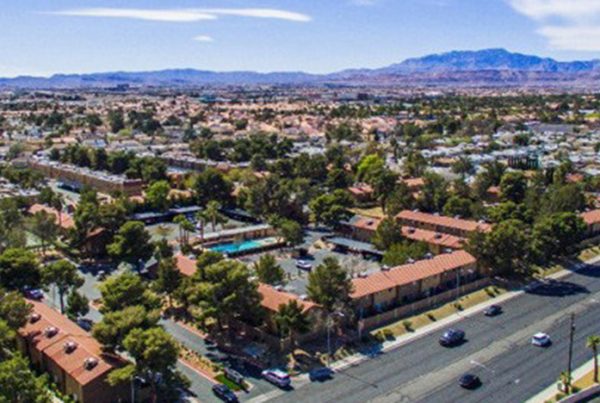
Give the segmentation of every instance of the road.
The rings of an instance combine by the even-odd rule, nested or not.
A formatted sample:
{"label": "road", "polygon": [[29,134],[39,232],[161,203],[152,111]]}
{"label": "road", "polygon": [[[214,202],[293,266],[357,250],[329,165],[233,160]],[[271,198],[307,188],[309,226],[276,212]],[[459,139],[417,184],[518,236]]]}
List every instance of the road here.
{"label": "road", "polygon": [[[591,334],[600,334],[600,266],[589,266],[583,270],[511,299],[503,304],[505,313],[495,318],[488,318],[479,313],[464,319],[454,325],[466,331],[467,340],[463,345],[450,349],[441,347],[437,342],[441,332],[435,332],[336,374],[334,379],[328,382],[307,384],[294,391],[269,395],[277,402],[356,402],[483,401],[506,402],[524,401],[556,381],[561,371],[566,369],[568,342],[569,314],[576,312],[576,327],[573,360],[574,369],[591,359],[591,353],[585,346],[585,338]],[[484,383],[478,390],[468,391],[458,387],[457,380],[466,371],[477,373]],[[547,349],[530,346],[530,336],[539,331],[546,331],[553,339],[553,345]]]}

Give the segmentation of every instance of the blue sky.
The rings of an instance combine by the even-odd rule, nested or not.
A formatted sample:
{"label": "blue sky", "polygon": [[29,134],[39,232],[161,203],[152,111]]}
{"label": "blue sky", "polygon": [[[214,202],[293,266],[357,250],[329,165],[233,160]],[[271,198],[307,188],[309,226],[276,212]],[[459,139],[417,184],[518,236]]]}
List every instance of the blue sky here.
{"label": "blue sky", "polygon": [[0,76],[13,76],[22,74],[47,75],[60,72],[69,73],[127,70],[148,70],[185,67],[214,70],[233,70],[329,72],[347,68],[384,66],[412,57],[452,50],[504,47],[508,50],[554,57],[561,60],[600,58],[600,0],[79,0],[8,0],[3,2],[0,17]]}

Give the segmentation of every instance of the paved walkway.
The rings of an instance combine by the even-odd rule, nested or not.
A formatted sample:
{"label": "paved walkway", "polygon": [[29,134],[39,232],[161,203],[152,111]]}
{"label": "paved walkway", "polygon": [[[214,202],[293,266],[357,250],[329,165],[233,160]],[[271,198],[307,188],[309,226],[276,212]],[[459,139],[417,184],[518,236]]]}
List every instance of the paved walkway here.
{"label": "paved walkway", "polygon": [[[542,403],[551,399],[556,395],[559,391],[557,387],[558,379],[556,383],[552,384],[542,391],[527,401],[527,403]],[[574,381],[578,380],[584,376],[589,372],[593,370],[594,359],[592,359],[586,363],[582,366],[573,371],[572,377]]]}

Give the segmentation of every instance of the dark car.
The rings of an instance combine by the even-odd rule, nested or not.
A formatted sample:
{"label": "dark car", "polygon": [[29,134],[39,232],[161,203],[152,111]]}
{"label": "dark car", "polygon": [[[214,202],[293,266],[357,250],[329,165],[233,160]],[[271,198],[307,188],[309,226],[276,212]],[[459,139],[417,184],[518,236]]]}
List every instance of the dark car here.
{"label": "dark car", "polygon": [[466,373],[459,378],[459,385],[464,388],[469,389],[473,389],[478,387],[481,385],[481,381],[479,377],[476,375],[468,373]]}
{"label": "dark car", "polygon": [[484,315],[490,317],[498,315],[502,313],[502,307],[498,305],[492,305],[490,306],[484,310]]}
{"label": "dark car", "polygon": [[465,332],[461,330],[457,329],[449,329],[440,337],[439,341],[440,345],[447,347],[457,345],[463,342],[465,338]]}
{"label": "dark car", "polygon": [[42,290],[37,288],[26,287],[24,290],[24,293],[27,298],[39,301],[43,299],[44,295]]}
{"label": "dark car", "polygon": [[327,367],[320,367],[312,369],[309,373],[309,379],[314,382],[315,381],[323,381],[328,380],[333,378],[333,370]]}
{"label": "dark car", "polygon": [[238,402],[238,399],[236,395],[226,386],[222,384],[216,384],[211,387],[213,388],[212,389],[213,393],[223,401],[233,403]]}

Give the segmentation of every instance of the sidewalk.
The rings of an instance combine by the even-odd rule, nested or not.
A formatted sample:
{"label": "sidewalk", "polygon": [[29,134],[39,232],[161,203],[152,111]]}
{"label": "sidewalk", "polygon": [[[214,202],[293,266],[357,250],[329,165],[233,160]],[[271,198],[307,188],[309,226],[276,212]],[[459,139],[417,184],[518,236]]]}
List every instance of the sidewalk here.
{"label": "sidewalk", "polygon": [[[383,342],[381,348],[370,352],[366,350],[366,354],[358,353],[335,362],[330,367],[335,371],[339,371],[358,364],[372,357],[381,351],[386,352],[397,348],[423,336],[440,330],[469,316],[478,314],[484,310],[490,305],[499,304],[525,293],[525,290],[517,290],[508,292],[498,297],[456,313],[447,317],[430,324],[417,329],[413,332],[398,337],[394,340]],[[575,264],[571,270],[562,270],[546,277],[548,279],[558,280],[583,268],[587,265],[594,264],[600,262],[600,256],[597,256],[585,262]],[[296,378],[306,377],[308,380],[308,375],[304,374]],[[534,283],[528,287],[535,287],[537,283]]]}
{"label": "sidewalk", "polygon": [[[558,379],[557,381],[533,397],[528,400],[527,403],[542,403],[554,398],[556,394],[560,392],[557,387]],[[583,377],[591,371],[593,370],[594,361],[591,359],[583,365],[575,370],[572,372],[573,384],[579,379]]]}

